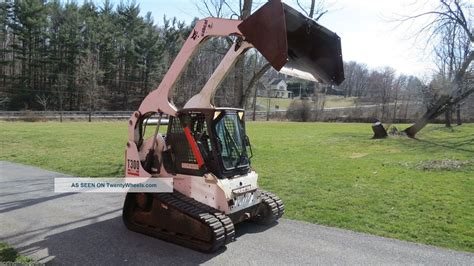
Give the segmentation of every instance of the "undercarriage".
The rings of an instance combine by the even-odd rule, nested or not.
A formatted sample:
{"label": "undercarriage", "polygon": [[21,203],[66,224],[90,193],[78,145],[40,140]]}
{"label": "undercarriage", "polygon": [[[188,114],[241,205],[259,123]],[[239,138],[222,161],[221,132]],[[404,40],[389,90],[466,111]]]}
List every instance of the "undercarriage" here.
{"label": "undercarriage", "polygon": [[217,210],[175,191],[171,193],[127,193],[123,209],[123,221],[128,229],[206,253],[215,252],[234,240],[235,233],[234,224],[249,219],[260,224],[271,224],[284,214],[284,206],[281,200],[273,194],[262,191],[262,202],[228,216]]}

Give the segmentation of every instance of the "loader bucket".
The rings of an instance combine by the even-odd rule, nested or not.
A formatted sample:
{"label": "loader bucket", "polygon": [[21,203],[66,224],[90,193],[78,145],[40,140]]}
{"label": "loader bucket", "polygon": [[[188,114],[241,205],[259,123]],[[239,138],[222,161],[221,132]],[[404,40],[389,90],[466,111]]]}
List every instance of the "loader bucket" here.
{"label": "loader bucket", "polygon": [[238,27],[246,41],[250,42],[270,63],[276,70],[282,73],[301,78],[329,84],[338,85],[344,80],[343,65],[340,39],[338,35],[315,22],[279,0],[271,0],[263,6],[241,23]]}

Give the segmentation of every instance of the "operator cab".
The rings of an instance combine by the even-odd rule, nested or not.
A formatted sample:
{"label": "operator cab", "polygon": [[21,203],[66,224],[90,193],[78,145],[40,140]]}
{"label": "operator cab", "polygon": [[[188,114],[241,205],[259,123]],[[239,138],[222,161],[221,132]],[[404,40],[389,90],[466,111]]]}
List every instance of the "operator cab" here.
{"label": "operator cab", "polygon": [[217,108],[215,109],[184,109],[178,112],[177,117],[171,117],[169,122],[166,140],[171,149],[169,150],[168,163],[165,162],[165,167],[170,168],[176,173],[201,176],[207,172],[211,172],[219,178],[229,178],[240,175],[247,174],[250,170],[251,147],[245,130],[244,113],[242,109]]}

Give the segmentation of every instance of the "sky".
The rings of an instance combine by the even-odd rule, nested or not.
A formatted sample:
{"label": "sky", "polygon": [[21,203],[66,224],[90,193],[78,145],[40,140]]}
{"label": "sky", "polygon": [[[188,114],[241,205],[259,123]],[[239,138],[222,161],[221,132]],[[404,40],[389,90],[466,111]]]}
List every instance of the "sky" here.
{"label": "sky", "polygon": [[[329,5],[329,12],[320,19],[319,23],[341,36],[343,57],[345,61],[355,61],[366,64],[370,69],[377,69],[389,66],[393,68],[400,74],[410,74],[422,77],[430,76],[434,71],[435,67],[430,58],[430,52],[423,41],[415,41],[415,30],[424,24],[421,20],[410,24],[406,23],[400,26],[394,19],[403,15],[415,14],[427,9],[433,9],[439,1],[436,0],[325,0]],[[188,23],[192,21],[194,17],[204,18],[196,6],[197,0],[136,0],[143,14],[151,11],[157,25],[162,25],[164,15],[177,18]],[[296,0],[282,0],[286,3],[297,9]],[[309,0],[300,0],[303,6],[309,6]],[[254,3],[265,3],[265,1],[254,0]],[[115,0],[116,4],[121,0]]]}

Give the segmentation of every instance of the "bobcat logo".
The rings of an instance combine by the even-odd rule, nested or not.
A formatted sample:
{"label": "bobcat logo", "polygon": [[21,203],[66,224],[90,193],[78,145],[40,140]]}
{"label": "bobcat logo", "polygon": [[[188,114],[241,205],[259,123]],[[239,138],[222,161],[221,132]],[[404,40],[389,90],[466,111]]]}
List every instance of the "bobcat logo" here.
{"label": "bobcat logo", "polygon": [[191,37],[194,41],[198,36],[198,32],[195,30],[194,29],[192,36]]}

